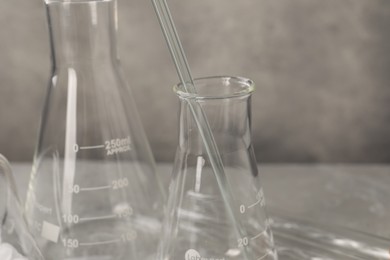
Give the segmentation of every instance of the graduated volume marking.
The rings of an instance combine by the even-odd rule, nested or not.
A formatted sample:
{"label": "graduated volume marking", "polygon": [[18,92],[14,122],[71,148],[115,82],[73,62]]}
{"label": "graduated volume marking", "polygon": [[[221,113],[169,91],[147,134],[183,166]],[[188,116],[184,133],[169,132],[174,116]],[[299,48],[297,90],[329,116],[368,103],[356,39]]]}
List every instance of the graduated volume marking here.
{"label": "graduated volume marking", "polygon": [[95,146],[83,146],[78,148],[81,150],[85,150],[98,149],[106,147],[103,145],[97,145]]}
{"label": "graduated volume marking", "polygon": [[102,220],[113,219],[117,217],[117,215],[113,214],[111,215],[96,217],[88,217],[80,218],[80,221],[85,222],[83,221],[87,221]]}
{"label": "graduated volume marking", "polygon": [[[238,247],[240,248],[247,247],[249,246],[251,241],[259,238],[264,235],[266,235],[266,229],[255,236],[251,237],[252,238],[245,237],[238,239]],[[266,254],[257,259],[257,260],[261,260],[265,258],[268,254],[267,252]]]}
{"label": "graduated volume marking", "polygon": [[106,215],[102,216],[81,217],[79,215],[75,214],[68,214],[70,215],[65,214],[63,215],[63,219],[64,223],[69,224],[77,224],[81,222],[93,221],[98,220],[104,220],[118,218],[122,219],[126,219],[132,216],[133,214],[133,209],[129,206],[127,206],[127,207],[119,209],[115,214]]}
{"label": "graduated volume marking", "polygon": [[266,258],[269,254],[270,253],[266,253],[266,254],[256,260],[262,260]]}
{"label": "graduated volume marking", "polygon": [[80,188],[80,191],[95,191],[109,189],[113,186],[109,185],[106,185],[106,186],[95,187],[85,188]]}
{"label": "graduated volume marking", "polygon": [[83,150],[87,150],[104,149],[106,150],[106,154],[107,156],[126,152],[131,150],[131,143],[130,136],[128,136],[124,138],[116,138],[109,140],[105,141],[104,144],[95,145],[81,146],[78,144],[74,144],[73,151],[76,153]]}
{"label": "graduated volume marking", "polygon": [[115,244],[121,242],[126,243],[135,240],[137,237],[137,232],[133,230],[126,233],[122,234],[119,238],[110,240],[91,242],[81,242],[76,238],[71,238],[63,239],[62,242],[64,246],[64,247],[69,248],[75,249],[80,247],[95,246],[100,245]]}
{"label": "graduated volume marking", "polygon": [[251,240],[255,240],[259,238],[264,235],[266,235],[266,230],[263,231],[258,234],[254,236],[249,239],[248,237],[245,237],[238,239],[238,247],[245,247],[249,245],[250,241]]}
{"label": "graduated volume marking", "polygon": [[81,192],[85,192],[98,191],[110,189],[117,190],[128,188],[129,184],[128,178],[121,178],[119,179],[114,179],[110,185],[99,186],[91,187],[80,187],[80,185],[77,185],[77,184],[70,187],[69,188],[69,193],[78,194]]}
{"label": "graduated volume marking", "polygon": [[254,240],[260,237],[261,237],[261,236],[266,234],[266,230],[265,230],[261,232],[257,235],[251,238],[251,240]]}
{"label": "graduated volume marking", "polygon": [[122,239],[114,239],[116,240],[112,240],[97,242],[81,243],[80,242],[80,246],[92,246],[99,245],[114,244],[122,241],[120,240]]}
{"label": "graduated volume marking", "polygon": [[239,209],[241,214],[244,214],[247,210],[252,208],[256,206],[257,205],[261,205],[259,206],[264,207],[265,205],[264,193],[262,189],[260,189],[256,196],[257,201],[252,204],[248,206],[243,205],[245,204],[240,205],[240,209]]}

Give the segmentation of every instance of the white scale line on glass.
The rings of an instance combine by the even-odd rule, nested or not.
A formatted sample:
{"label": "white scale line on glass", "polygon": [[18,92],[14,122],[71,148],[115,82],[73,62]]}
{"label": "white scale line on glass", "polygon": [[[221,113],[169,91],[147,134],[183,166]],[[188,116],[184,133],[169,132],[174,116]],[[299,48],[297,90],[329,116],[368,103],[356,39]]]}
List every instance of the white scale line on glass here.
{"label": "white scale line on glass", "polygon": [[112,215],[110,215],[98,217],[92,217],[84,218],[80,218],[80,221],[87,221],[100,220],[109,219],[116,218],[116,215],[114,214]]}
{"label": "white scale line on glass", "polygon": [[108,189],[112,188],[112,186],[111,185],[107,185],[107,186],[94,187],[86,188],[80,188],[80,191],[94,191]]}
{"label": "white scale line on glass", "polygon": [[80,149],[81,150],[85,150],[98,149],[103,148],[106,146],[104,145],[97,145],[93,146],[80,146],[79,150]]}
{"label": "white scale line on glass", "polygon": [[262,232],[255,236],[250,239],[253,240],[254,240],[258,238],[263,235],[266,231],[262,231]]}
{"label": "white scale line on glass", "polygon": [[101,245],[112,244],[116,243],[121,242],[121,239],[114,239],[116,240],[111,240],[98,242],[82,243],[78,244],[81,246],[92,246]]}
{"label": "white scale line on glass", "polygon": [[266,258],[266,257],[270,254],[268,253],[259,258],[256,260],[261,260]]}
{"label": "white scale line on glass", "polygon": [[263,198],[260,199],[256,202],[253,204],[249,206],[248,205],[248,209],[249,209],[257,205],[262,202]]}

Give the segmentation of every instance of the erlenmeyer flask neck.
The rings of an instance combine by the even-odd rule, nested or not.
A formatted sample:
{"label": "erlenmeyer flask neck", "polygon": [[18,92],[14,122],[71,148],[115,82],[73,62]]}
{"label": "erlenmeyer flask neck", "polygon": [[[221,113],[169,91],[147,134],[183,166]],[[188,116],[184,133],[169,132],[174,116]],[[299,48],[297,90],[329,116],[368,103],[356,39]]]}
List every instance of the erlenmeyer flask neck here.
{"label": "erlenmeyer flask neck", "polygon": [[116,0],[71,1],[50,1],[46,3],[50,35],[50,42],[52,51],[53,65],[55,67],[65,66],[71,64],[105,64],[113,62],[117,60],[116,47],[116,14]]}

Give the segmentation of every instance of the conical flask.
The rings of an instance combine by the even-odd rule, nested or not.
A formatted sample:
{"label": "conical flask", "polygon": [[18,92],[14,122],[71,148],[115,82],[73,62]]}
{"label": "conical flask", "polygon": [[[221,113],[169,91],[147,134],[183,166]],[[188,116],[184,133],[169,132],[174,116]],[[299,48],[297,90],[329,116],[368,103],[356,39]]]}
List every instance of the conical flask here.
{"label": "conical flask", "polygon": [[0,153],[0,219],[1,223],[0,236],[0,259],[5,260],[27,260],[27,256],[31,260],[43,260],[43,257],[39,250],[37,245],[27,227],[27,224],[23,215],[23,211],[20,202],[11,169],[8,161]]}
{"label": "conical flask", "polygon": [[118,259],[155,259],[163,214],[164,192],[156,175],[154,160],[137,112],[130,88],[123,78],[116,50],[116,0],[47,0],[45,4],[48,18],[52,57],[52,74],[48,87],[26,203],[26,213],[31,228],[46,259],[50,260],[75,259],[113,260]]}
{"label": "conical flask", "polygon": [[[250,108],[251,96],[254,86],[252,81],[243,78],[223,77],[213,77],[194,80],[198,94],[188,94],[181,84],[173,88],[180,100],[180,120],[179,143],[176,155],[171,183],[169,190],[167,215],[164,224],[163,232],[158,259],[167,260],[176,260],[180,259],[191,260],[230,260],[234,259],[257,260],[263,259],[272,260],[277,259],[274,247],[272,235],[264,206],[265,202],[251,140],[251,112]],[[189,104],[190,99],[195,99],[202,108],[207,118],[222,159],[227,185],[223,187],[219,186],[206,152]],[[233,198],[227,202],[226,197]],[[229,197],[223,194],[229,192]]]}

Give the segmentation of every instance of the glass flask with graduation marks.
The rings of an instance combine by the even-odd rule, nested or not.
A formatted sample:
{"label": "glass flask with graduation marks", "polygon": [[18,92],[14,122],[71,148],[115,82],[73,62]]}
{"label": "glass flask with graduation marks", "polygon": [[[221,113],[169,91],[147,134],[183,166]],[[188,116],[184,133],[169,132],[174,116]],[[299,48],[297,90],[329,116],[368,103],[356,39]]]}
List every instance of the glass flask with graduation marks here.
{"label": "glass flask with graduation marks", "polygon": [[154,160],[139,117],[131,91],[122,74],[116,50],[117,4],[115,0],[46,0],[45,5],[48,19],[52,58],[52,73],[47,92],[26,203],[26,214],[32,231],[46,259],[89,259],[104,260],[155,259],[163,214],[164,191],[156,174]]}
{"label": "glass flask with graduation marks", "polygon": [[[197,94],[189,94],[181,84],[173,88],[180,100],[180,120],[179,140],[169,192],[167,214],[164,225],[158,259],[165,260],[175,260],[179,259],[192,260],[230,260],[234,259],[257,260],[263,259],[270,260],[277,259],[273,239],[265,209],[265,201],[251,139],[251,95],[254,89],[253,82],[244,78],[224,77],[213,77],[195,80]],[[196,101],[206,115],[223,163],[226,186],[221,187],[217,179],[204,146],[202,137],[193,116],[190,103]]]}

